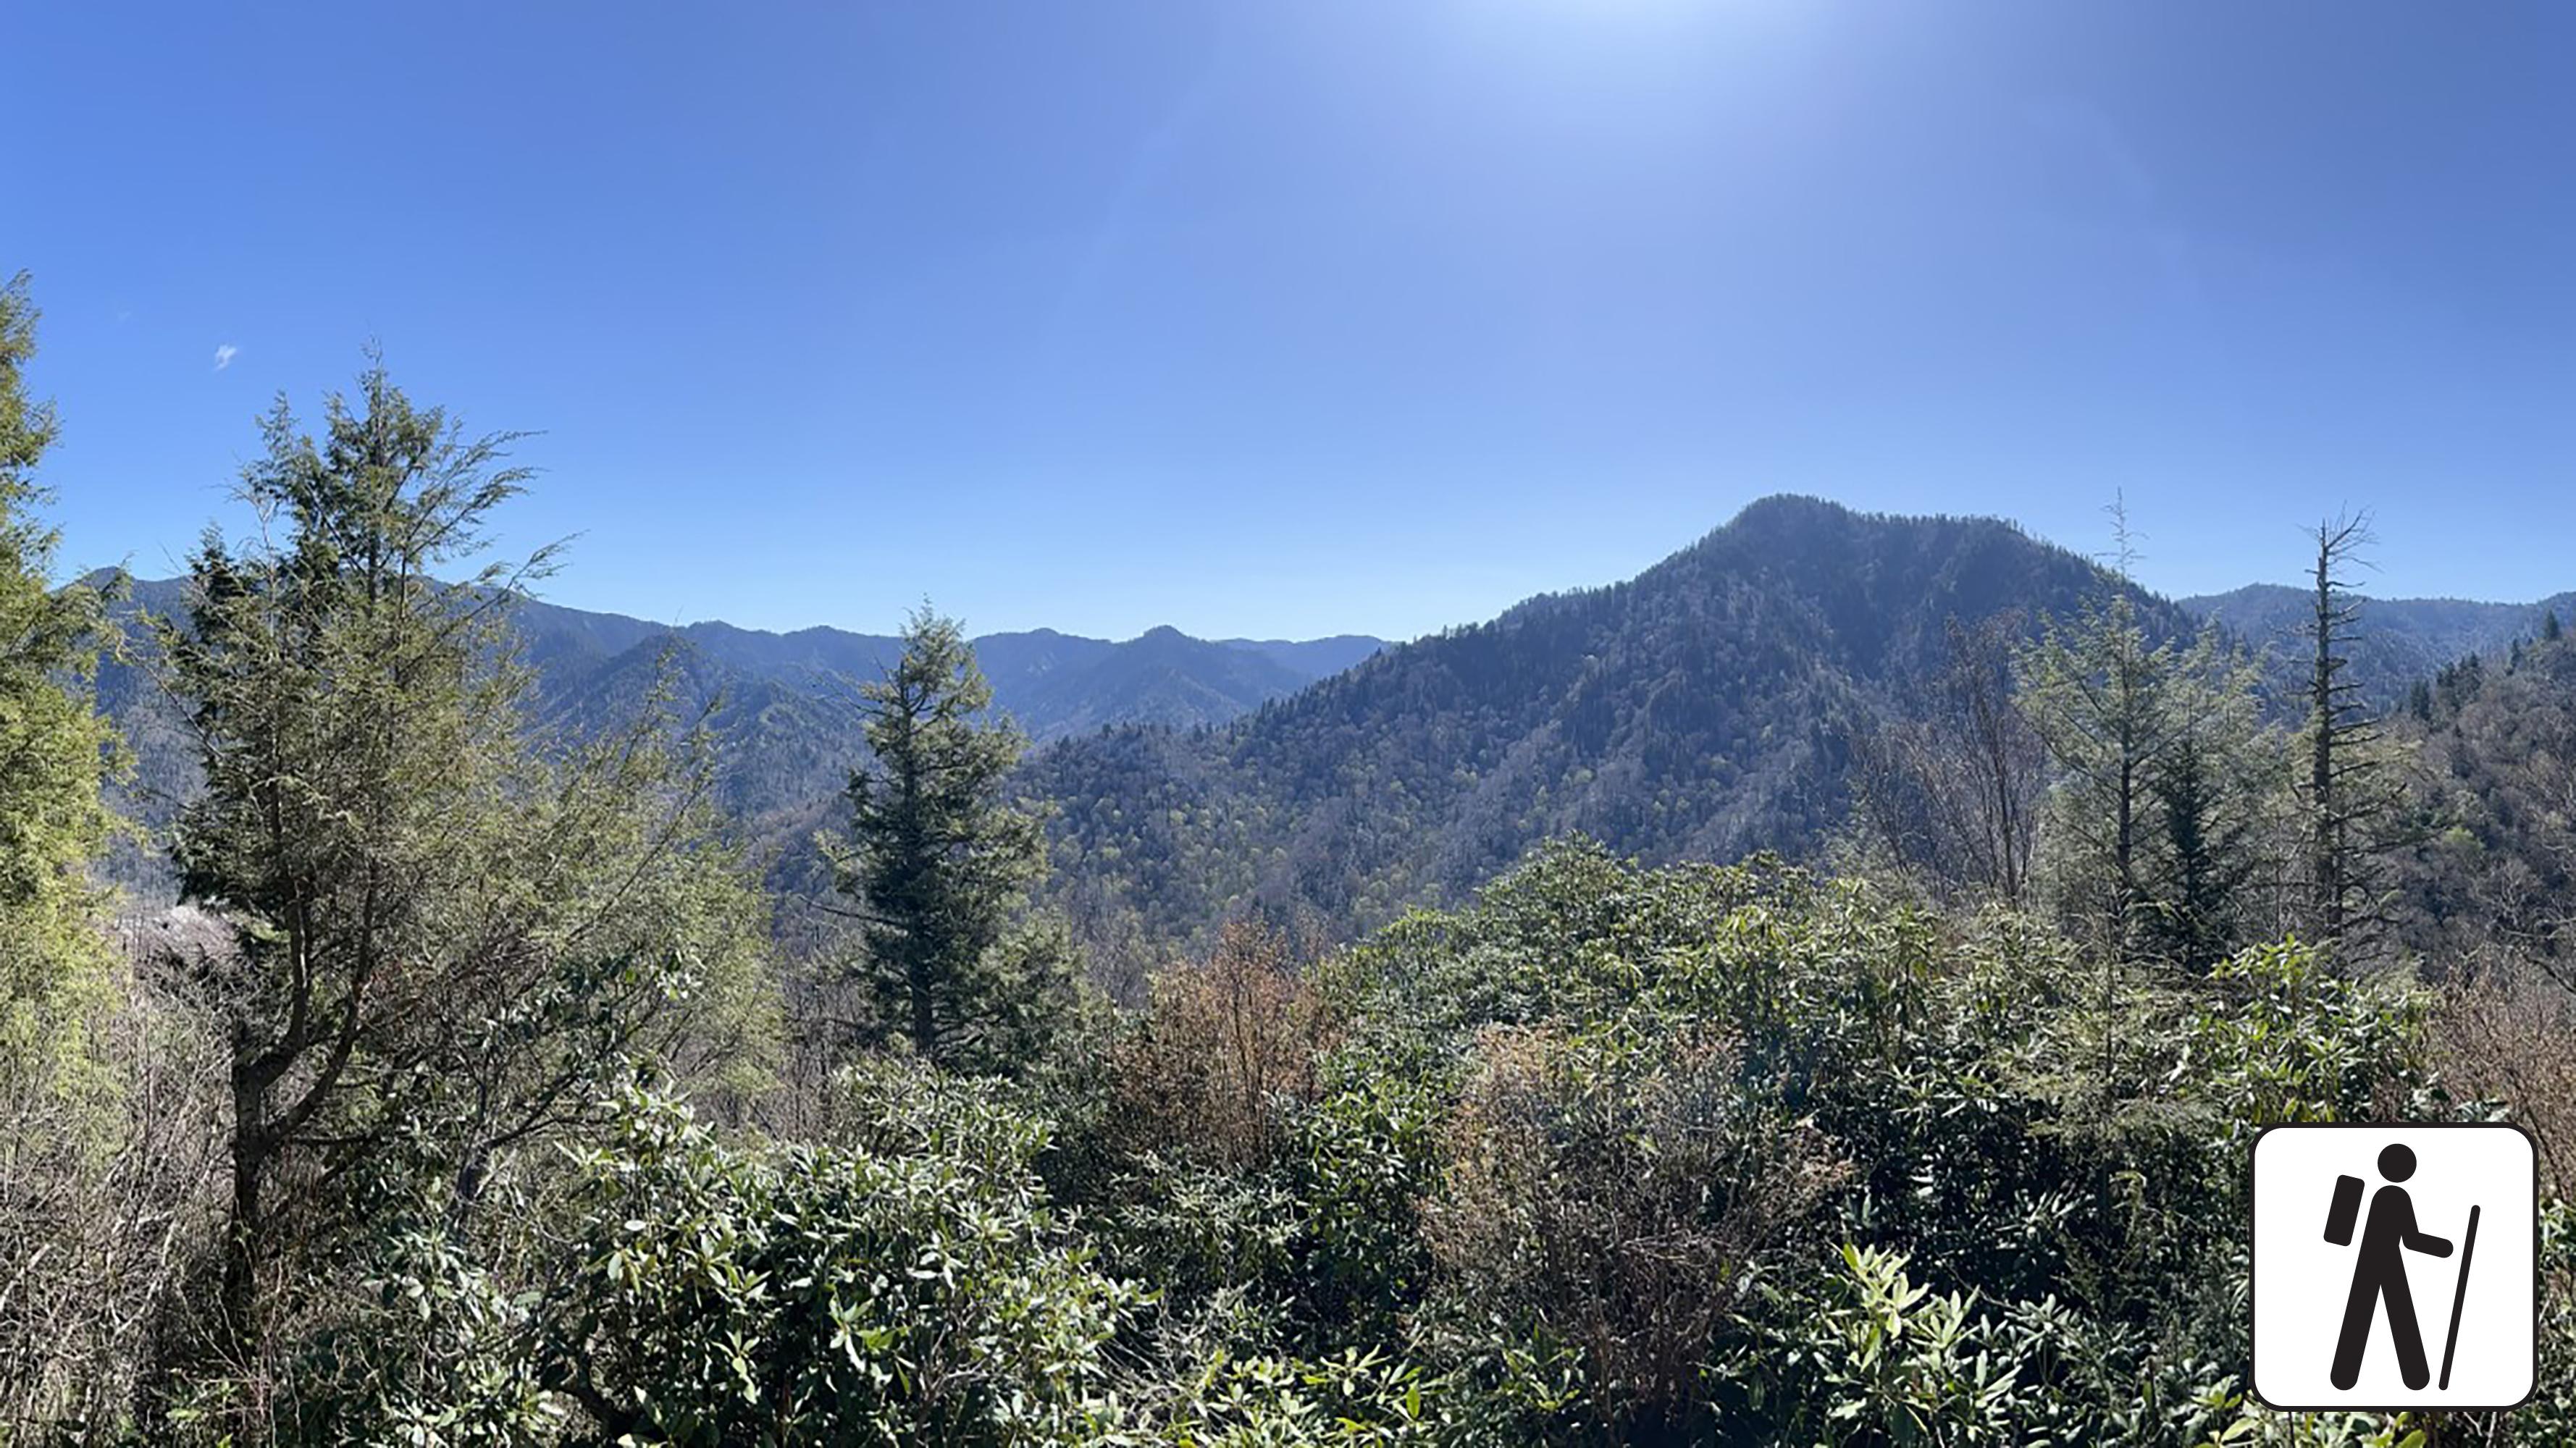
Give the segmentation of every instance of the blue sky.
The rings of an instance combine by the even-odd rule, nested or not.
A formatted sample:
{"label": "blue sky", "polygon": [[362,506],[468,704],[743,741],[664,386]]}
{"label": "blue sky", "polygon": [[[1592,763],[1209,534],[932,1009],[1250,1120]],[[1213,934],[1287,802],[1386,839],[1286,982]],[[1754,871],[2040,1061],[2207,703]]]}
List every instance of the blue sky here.
{"label": "blue sky", "polygon": [[2296,576],[2302,523],[2349,504],[2377,514],[2381,592],[2525,599],[2575,586],[2576,332],[2576,10],[2551,5],[1806,3],[1802,0],[1321,0],[1252,4],[946,1],[891,5],[29,5],[10,18],[0,272],[29,269],[46,320],[33,384],[59,403],[66,439],[48,464],[71,564],[172,572],[257,439],[252,420],[281,389],[308,411],[377,338],[406,389],[481,428],[540,429],[519,453],[545,475],[499,522],[512,546],[580,534],[551,598],[663,619],[884,629],[925,594],[981,631],[1043,625],[1121,637],[1166,620],[1201,635],[1412,634],[1488,616],[1528,593],[1625,577],[1775,490],[1900,511],[1996,512],[2090,550],[2115,492],[2146,536],[2142,578],[2172,593]]}

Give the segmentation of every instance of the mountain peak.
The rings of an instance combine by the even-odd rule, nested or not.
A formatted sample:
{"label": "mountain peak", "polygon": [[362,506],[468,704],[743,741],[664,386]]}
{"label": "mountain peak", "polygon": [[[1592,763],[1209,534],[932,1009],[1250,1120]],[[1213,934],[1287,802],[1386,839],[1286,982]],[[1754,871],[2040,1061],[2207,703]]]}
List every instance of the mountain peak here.
{"label": "mountain peak", "polygon": [[[1999,619],[2018,632],[2075,610],[2102,586],[2092,563],[1987,519],[1864,514],[1818,499],[1778,495],[1748,506],[1734,522],[1622,584],[1527,599],[1492,622],[1423,639],[1205,732],[1178,737],[1123,733],[1073,738],[1031,761],[1032,791],[1059,803],[1058,835],[1076,842],[1082,864],[1067,887],[1135,903],[1148,931],[1183,931],[1251,904],[1311,914],[1332,928],[1364,928],[1414,903],[1458,897],[1547,837],[1580,831],[1620,852],[1658,859],[1731,859],[1761,848],[1804,854],[1842,824],[1853,740],[1881,719],[1907,716],[1949,660],[1949,621]],[[1224,821],[1232,854],[1195,848],[1180,819]],[[2167,604],[2148,602],[2156,623],[2187,626]]]}
{"label": "mountain peak", "polygon": [[1801,520],[1822,517],[1843,518],[1853,516],[1853,510],[1841,503],[1814,495],[1794,493],[1776,493],[1762,496],[1743,506],[1732,522],[1758,524],[1785,519]]}

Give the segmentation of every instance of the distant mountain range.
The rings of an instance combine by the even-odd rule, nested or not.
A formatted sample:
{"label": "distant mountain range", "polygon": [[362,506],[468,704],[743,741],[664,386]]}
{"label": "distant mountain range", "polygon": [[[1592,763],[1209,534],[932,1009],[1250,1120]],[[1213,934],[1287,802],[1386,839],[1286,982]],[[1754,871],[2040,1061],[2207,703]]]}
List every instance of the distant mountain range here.
{"label": "distant mountain range", "polygon": [[[877,677],[900,653],[900,639],[820,627],[779,634],[708,622],[677,626],[523,599],[512,610],[546,720],[583,731],[630,718],[669,666],[684,707],[714,706],[722,802],[762,838],[817,824],[860,751],[853,682]],[[1041,743],[1116,724],[1187,730],[1222,723],[1369,657],[1385,645],[1357,635],[1311,640],[1200,640],[1161,626],[1129,641],[1109,641],[1046,630],[988,635],[974,640],[979,663],[994,686],[996,707]],[[101,671],[101,702],[124,729],[137,757],[136,782],[119,802],[146,825],[164,825],[196,783],[193,757],[178,714],[136,666],[111,664]],[[142,611],[174,616],[185,608],[183,580],[127,580],[129,647],[146,647],[135,622]],[[118,872],[129,882],[156,891],[165,883],[147,860],[131,859]]]}
{"label": "distant mountain range", "polygon": [[[1917,712],[1946,651],[1946,624],[2007,616],[2029,631],[2111,586],[2095,564],[1992,518],[1871,516],[1808,497],[1756,502],[1726,525],[1624,584],[1533,598],[1492,620],[1394,647],[1364,636],[1296,642],[1194,639],[1166,627],[1120,643],[1039,630],[975,641],[1000,707],[1041,743],[1021,778],[1054,815],[1055,897],[1093,942],[1148,953],[1247,907],[1306,917],[1336,931],[1377,923],[1418,902],[1455,898],[1549,835],[1578,830],[1645,857],[1728,859],[1756,849],[1808,851],[1843,819],[1850,739],[1880,720]],[[896,655],[897,639],[822,628],[775,634],[711,622],[676,627],[527,600],[517,614],[546,719],[581,731],[629,719],[670,659],[684,703],[713,701],[722,802],[773,855],[772,882],[792,895],[821,885],[806,837],[829,822],[860,745],[850,681],[874,676]],[[2499,654],[2538,631],[2549,609],[2576,624],[2576,594],[2528,605],[2389,599],[2368,604],[2356,673],[2383,703],[2462,654]],[[2213,620],[2264,652],[2282,688],[2298,677],[2303,592],[2261,585],[2177,603],[2132,590],[2149,628],[2176,637]],[[103,670],[101,699],[127,731],[141,765],[129,812],[157,825],[193,785],[194,767],[175,715],[132,667]],[[135,583],[131,607],[176,610],[180,583]],[[146,856],[131,856],[119,874],[144,888],[167,887]]]}
{"label": "distant mountain range", "polygon": [[[2536,638],[2551,611],[2565,624],[2576,624],[2576,591],[2526,605],[2445,599],[2367,599],[2362,608],[2353,668],[2374,701],[2393,708],[2409,685],[2470,654],[2497,655],[2507,652],[2516,640]],[[2225,593],[2180,599],[2183,610],[2225,627],[2275,664],[2275,672],[2299,673],[2311,646],[2299,632],[2311,622],[2313,593],[2290,585],[2254,584]]]}
{"label": "distant mountain range", "polygon": [[[986,635],[973,640],[979,664],[994,688],[997,707],[1040,743],[1118,722],[1185,728],[1220,723],[1354,664],[1385,646],[1382,640],[1351,635],[1307,641],[1201,640],[1164,625],[1123,643],[1041,630]],[[673,644],[701,661],[707,683],[741,691],[776,691],[782,697],[834,697],[848,681],[874,679],[899,656],[900,639],[819,626],[781,634],[710,621],[673,627],[526,599],[513,610],[520,633],[552,699],[571,701],[630,670],[650,671]]]}

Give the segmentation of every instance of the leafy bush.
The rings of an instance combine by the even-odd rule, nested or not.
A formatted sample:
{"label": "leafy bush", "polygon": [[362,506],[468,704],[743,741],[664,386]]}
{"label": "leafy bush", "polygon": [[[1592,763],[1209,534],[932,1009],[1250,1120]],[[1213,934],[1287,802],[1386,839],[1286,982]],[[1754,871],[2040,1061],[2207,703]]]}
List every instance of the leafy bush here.
{"label": "leafy bush", "polygon": [[[1646,870],[1577,843],[1543,852],[1458,912],[1417,914],[1304,973],[1242,936],[1214,961],[1168,976],[1140,1018],[1080,1022],[1019,1081],[945,1075],[914,1059],[870,1059],[838,1076],[805,1141],[719,1133],[652,1092],[621,1094],[610,1135],[560,1167],[534,1152],[507,1157],[470,1203],[438,1172],[376,1199],[377,1238],[350,1250],[343,1293],[302,1338],[286,1435],[309,1441],[749,1443],[803,1441],[1161,1444],[2406,1444],[2422,1422],[2271,1413],[2245,1396],[2244,1150],[2264,1122],[2487,1116],[2494,1103],[2457,1101],[2434,1072],[2432,998],[2403,978],[2343,976],[2296,942],[2245,950],[2207,973],[2137,967],[2107,975],[2050,928],[2004,910],[1950,918],[1772,862]],[[2458,1422],[2485,1442],[2558,1442],[2576,1430],[2576,1217],[2553,1201],[2544,1240],[2544,1392],[2521,1412]]]}
{"label": "leafy bush", "polygon": [[545,1373],[611,1435],[677,1443],[856,1441],[986,1443],[1056,1441],[1077,1435],[1101,1412],[1110,1366],[1105,1350],[1135,1290],[1099,1273],[1049,1210],[1032,1166],[1045,1130],[973,1087],[896,1066],[861,1073],[850,1090],[872,1109],[848,1146],[727,1149],[678,1109],[638,1095],[611,1148],[591,1155],[572,1203],[576,1269],[558,1279],[542,1311]]}

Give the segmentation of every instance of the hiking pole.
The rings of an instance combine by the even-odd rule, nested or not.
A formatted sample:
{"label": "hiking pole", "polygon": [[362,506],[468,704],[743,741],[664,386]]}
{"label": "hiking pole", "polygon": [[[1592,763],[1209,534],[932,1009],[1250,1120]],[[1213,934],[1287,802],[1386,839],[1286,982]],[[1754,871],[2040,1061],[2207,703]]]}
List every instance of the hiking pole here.
{"label": "hiking pole", "polygon": [[2480,1208],[2473,1204],[2465,1233],[2439,1384],[2441,1390],[2448,1389],[2465,1298],[2465,1292],[2474,1251]]}

